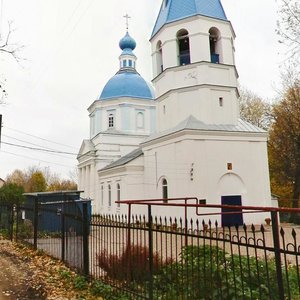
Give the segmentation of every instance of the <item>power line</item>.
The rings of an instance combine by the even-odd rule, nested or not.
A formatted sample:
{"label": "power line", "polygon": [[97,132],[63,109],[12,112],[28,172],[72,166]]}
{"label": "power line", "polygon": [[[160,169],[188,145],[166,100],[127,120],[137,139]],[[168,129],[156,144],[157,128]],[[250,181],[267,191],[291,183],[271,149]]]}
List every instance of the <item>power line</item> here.
{"label": "power line", "polygon": [[5,128],[22,134],[38,139],[49,142],[55,144],[62,146],[68,147],[69,148],[78,150],[76,149],[78,148],[71,146],[61,143],[57,142],[47,139],[34,135],[30,134],[20,130],[14,129],[6,126],[2,126]]}
{"label": "power line", "polygon": [[76,156],[78,154],[67,152],[61,151],[51,150],[40,148],[31,147],[17,144],[10,143],[4,142],[1,143],[4,144],[11,146],[23,148],[33,150],[46,152],[55,153],[63,154],[74,155]]}
{"label": "power line", "polygon": [[14,153],[7,151],[1,150],[0,148],[0,152],[16,156],[25,158],[27,159],[36,161],[45,163],[49,164],[62,166],[71,169],[69,168],[74,168],[74,166],[70,166],[58,163],[51,162],[38,159],[26,156],[19,154]]}

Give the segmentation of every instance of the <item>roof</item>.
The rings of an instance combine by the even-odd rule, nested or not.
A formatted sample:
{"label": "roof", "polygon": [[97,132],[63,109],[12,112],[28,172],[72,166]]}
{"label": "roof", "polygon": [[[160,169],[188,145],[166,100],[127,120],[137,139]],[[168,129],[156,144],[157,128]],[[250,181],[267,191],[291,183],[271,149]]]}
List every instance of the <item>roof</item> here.
{"label": "roof", "polygon": [[201,130],[206,131],[227,132],[238,132],[261,133],[266,133],[266,131],[260,128],[241,119],[239,119],[237,125],[231,124],[220,124],[222,125],[214,124],[207,124],[197,119],[191,115],[186,119],[175,127],[171,129],[167,130],[163,132],[154,134],[147,138],[144,142],[148,142],[170,134],[184,130]]}
{"label": "roof", "polygon": [[200,15],[228,21],[226,15],[220,0],[163,0],[159,14],[157,19],[152,33],[151,38],[166,24],[197,15]]}
{"label": "roof", "polygon": [[151,86],[134,70],[131,71],[127,70],[120,70],[117,74],[110,79],[105,86],[98,100],[108,100],[113,98],[126,97],[140,98],[145,100],[149,99],[154,100],[154,92]]}
{"label": "roof", "polygon": [[99,171],[107,170],[116,167],[124,165],[133,160],[137,158],[142,155],[143,155],[143,152],[141,148],[139,148],[131,152],[117,160],[103,168]]}

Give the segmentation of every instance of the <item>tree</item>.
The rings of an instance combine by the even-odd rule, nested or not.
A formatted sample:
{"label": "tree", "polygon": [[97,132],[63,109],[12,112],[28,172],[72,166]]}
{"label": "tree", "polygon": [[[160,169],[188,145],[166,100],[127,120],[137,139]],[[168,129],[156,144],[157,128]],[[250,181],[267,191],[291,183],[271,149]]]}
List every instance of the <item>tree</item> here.
{"label": "tree", "polygon": [[274,186],[282,190],[286,189],[285,193],[293,199],[291,207],[298,208],[300,195],[300,80],[294,80],[293,84],[288,87],[285,92],[281,101],[274,105],[272,110],[274,121],[270,129],[269,148],[269,156],[271,180]]}
{"label": "tree", "polygon": [[47,183],[43,173],[40,171],[35,171],[31,176],[28,181],[28,192],[45,192],[47,189]]}
{"label": "tree", "polygon": [[23,171],[17,169],[7,176],[6,181],[8,183],[12,183],[23,186],[25,192],[39,192],[61,190],[77,190],[77,185],[75,181],[67,179],[62,179],[56,174],[52,174],[49,168],[44,168],[42,169],[36,166],[32,166]]}
{"label": "tree", "polygon": [[22,186],[12,183],[7,183],[1,188],[0,189],[0,200],[2,203],[9,204],[20,204],[24,202],[25,198],[23,195],[24,191],[24,189]]}
{"label": "tree", "polygon": [[50,191],[64,191],[77,190],[77,185],[74,181],[68,180],[60,180],[59,178],[55,180],[52,180],[50,184],[48,186],[47,190]]}
{"label": "tree", "polygon": [[240,89],[240,114],[241,118],[263,129],[268,130],[271,123],[270,104],[266,102],[260,97],[254,93],[244,88]]}
{"label": "tree", "polygon": [[[9,20],[8,25],[8,30],[6,35],[2,36],[0,34],[0,54],[2,54],[7,55],[11,57],[18,63],[22,60],[20,56],[19,55],[20,50],[24,47],[23,45],[19,45],[11,41],[12,35],[15,30],[12,25],[13,25],[13,22]],[[4,100],[4,99],[7,95],[7,92],[5,86],[6,79],[0,78],[0,104],[2,104]]]}
{"label": "tree", "polygon": [[277,32],[282,38],[281,43],[286,43],[289,48],[290,57],[297,59],[300,55],[300,5],[298,0],[281,0],[281,5],[279,11],[279,19],[277,23]]}

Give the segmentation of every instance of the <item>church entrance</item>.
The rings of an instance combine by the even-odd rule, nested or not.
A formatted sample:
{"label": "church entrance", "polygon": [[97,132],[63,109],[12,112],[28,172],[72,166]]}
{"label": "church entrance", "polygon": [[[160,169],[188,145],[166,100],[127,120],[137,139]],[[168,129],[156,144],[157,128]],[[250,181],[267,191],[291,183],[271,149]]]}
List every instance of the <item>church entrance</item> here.
{"label": "church entrance", "polygon": [[[243,218],[242,209],[238,209],[222,208],[222,225],[223,227],[228,226],[238,226],[243,225]],[[242,204],[242,200],[240,195],[235,195],[231,196],[222,196],[221,199],[221,204],[224,205],[230,205],[241,206]],[[235,212],[231,215],[230,212]]]}

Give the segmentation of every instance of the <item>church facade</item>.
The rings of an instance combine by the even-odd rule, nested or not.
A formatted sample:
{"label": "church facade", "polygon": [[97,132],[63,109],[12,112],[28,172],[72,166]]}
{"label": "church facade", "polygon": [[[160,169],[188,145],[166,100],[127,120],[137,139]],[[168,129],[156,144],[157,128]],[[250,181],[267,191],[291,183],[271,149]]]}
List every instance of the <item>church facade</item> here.
{"label": "church facade", "polygon": [[[84,140],[78,155],[79,181],[79,188],[84,190],[84,196],[93,199],[93,213],[123,214],[127,212],[127,206],[115,204],[116,200],[189,197],[198,197],[208,204],[228,204],[254,206],[272,206],[270,188],[267,153],[267,132],[240,119],[239,112],[238,74],[235,64],[235,50],[234,46],[235,34],[219,0],[202,1],[190,0],[164,0],[151,35],[151,43],[153,67],[153,88],[136,71],[135,41],[127,32],[119,44],[122,52],[120,56],[120,69],[106,84],[99,98],[88,108],[90,120],[90,139]],[[243,214],[234,222],[259,223],[266,217],[262,214]],[[154,214],[166,216],[182,216],[182,208],[175,209],[156,207]],[[145,208],[137,207],[133,213],[140,213]]]}

